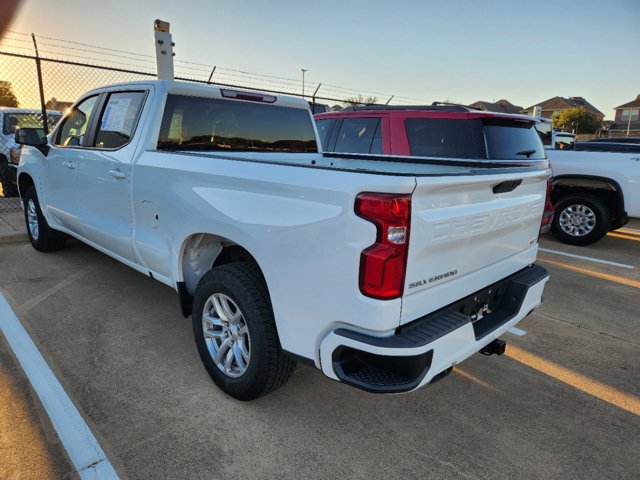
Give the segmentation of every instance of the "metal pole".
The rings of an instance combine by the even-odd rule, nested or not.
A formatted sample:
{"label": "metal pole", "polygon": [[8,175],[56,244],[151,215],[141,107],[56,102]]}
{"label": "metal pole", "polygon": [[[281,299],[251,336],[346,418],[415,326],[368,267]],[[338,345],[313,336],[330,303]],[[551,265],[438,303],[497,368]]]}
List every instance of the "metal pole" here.
{"label": "metal pole", "polygon": [[627,130],[626,136],[629,137],[630,133],[630,128],[632,112],[632,109],[629,109],[629,117],[628,121]]}
{"label": "metal pole", "polygon": [[211,72],[207,81],[208,84],[212,83],[211,82],[211,80],[216,69],[216,66],[214,66]]}
{"label": "metal pole", "polygon": [[42,77],[41,64],[35,35],[32,32],[32,38],[34,46],[35,52],[35,57],[39,90],[40,99],[41,107],[42,119],[45,136],[48,136],[49,132],[48,121],[46,109]]}
{"label": "metal pole", "polygon": [[319,90],[322,84],[320,82],[318,86],[316,89],[313,94],[312,98],[312,102],[313,108],[312,107],[313,113],[315,113],[315,109],[316,97],[317,93]]}
{"label": "metal pole", "polygon": [[305,96],[305,73],[309,70],[301,68],[302,76],[302,97],[304,100]]}
{"label": "metal pole", "polygon": [[390,102],[395,96],[396,95],[392,95],[389,99],[385,104],[385,105],[389,105]]}

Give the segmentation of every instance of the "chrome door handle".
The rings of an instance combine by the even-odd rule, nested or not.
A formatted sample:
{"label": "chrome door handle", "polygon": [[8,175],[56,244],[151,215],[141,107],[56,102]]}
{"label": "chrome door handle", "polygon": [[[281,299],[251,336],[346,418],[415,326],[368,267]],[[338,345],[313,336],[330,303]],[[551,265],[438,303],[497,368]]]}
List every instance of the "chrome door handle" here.
{"label": "chrome door handle", "polygon": [[111,170],[108,172],[113,178],[118,179],[124,179],[126,178],[126,174],[120,170],[118,169],[114,170]]}
{"label": "chrome door handle", "polygon": [[75,164],[72,162],[63,162],[63,164],[62,165],[68,169],[72,170],[75,169]]}

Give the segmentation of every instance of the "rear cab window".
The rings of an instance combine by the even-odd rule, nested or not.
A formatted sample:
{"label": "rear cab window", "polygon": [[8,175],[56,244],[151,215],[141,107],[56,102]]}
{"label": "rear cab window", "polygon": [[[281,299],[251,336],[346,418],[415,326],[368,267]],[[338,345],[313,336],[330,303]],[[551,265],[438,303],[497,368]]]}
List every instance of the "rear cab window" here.
{"label": "rear cab window", "polygon": [[405,124],[411,155],[418,156],[465,159],[513,160],[533,159],[546,159],[544,147],[532,121],[507,118],[484,117],[468,119],[412,118],[406,119]]}
{"label": "rear cab window", "polygon": [[509,119],[489,118],[483,119],[484,132],[486,140],[488,158],[494,160],[518,160],[529,159],[534,160],[546,158],[545,150],[542,141],[535,128],[534,122]]}
{"label": "rear cab window", "polygon": [[182,151],[193,150],[227,152],[253,152],[314,153],[318,151],[313,123],[309,110],[243,101],[169,94],[163,116],[157,148],[161,150]]}

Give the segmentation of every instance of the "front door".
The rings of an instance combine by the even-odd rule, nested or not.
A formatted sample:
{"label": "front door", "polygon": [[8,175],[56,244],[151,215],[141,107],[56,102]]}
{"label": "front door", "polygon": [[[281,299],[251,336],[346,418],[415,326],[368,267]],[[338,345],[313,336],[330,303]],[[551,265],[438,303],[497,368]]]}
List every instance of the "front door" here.
{"label": "front door", "polygon": [[49,152],[43,162],[40,178],[42,186],[39,192],[41,207],[53,227],[62,226],[82,236],[81,226],[78,214],[78,204],[75,189],[78,165],[83,157],[87,152],[84,148],[87,141],[86,135],[93,115],[97,105],[98,95],[93,95],[82,100],[74,107],[72,112],[64,119],[57,130]]}

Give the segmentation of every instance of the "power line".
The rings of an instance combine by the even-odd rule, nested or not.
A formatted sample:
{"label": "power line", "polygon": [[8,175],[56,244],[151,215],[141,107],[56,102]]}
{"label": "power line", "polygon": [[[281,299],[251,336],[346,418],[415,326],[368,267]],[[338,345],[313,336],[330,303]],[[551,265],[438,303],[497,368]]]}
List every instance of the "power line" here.
{"label": "power line", "polygon": [[[60,49],[89,53],[100,56],[112,57],[128,61],[138,62],[155,63],[155,58],[151,55],[105,47],[66,39],[36,35],[37,40],[42,39],[64,44],[60,46],[54,43],[38,42],[42,45]],[[218,66],[216,72],[216,78],[234,77],[242,79],[247,82],[266,83],[293,90],[299,88],[303,84],[300,80],[288,77],[265,74]],[[331,92],[342,95],[366,94],[382,97],[382,99],[391,97],[397,100],[406,100],[423,104],[424,100],[386,93],[343,87],[322,82],[322,92]],[[179,59],[175,59],[176,64],[193,65],[197,67],[206,67],[206,69],[183,66],[176,66],[184,73],[197,76],[201,73],[209,74],[214,66],[208,64]],[[44,53],[67,56],[97,62],[109,62],[115,64],[139,68],[140,65],[116,61],[111,59],[95,58],[48,50],[40,50]],[[11,34],[27,37],[31,34],[9,30]],[[4,38],[18,42],[30,42],[30,39],[10,38]],[[6,45],[6,47],[32,51],[33,50],[13,45]],[[73,47],[68,45],[77,45],[84,48]]]}

